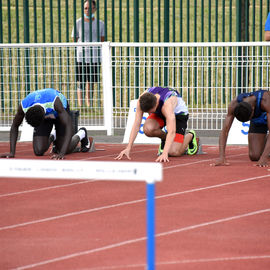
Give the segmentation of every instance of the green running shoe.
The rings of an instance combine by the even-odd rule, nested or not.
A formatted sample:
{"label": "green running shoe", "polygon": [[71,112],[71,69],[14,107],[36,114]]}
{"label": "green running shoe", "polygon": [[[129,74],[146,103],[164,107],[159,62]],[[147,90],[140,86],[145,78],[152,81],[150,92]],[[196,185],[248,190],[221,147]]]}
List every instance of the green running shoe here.
{"label": "green running shoe", "polygon": [[188,152],[187,150],[188,155],[195,155],[198,151],[198,146],[199,138],[196,137],[196,134],[194,130],[190,130],[189,133],[191,133],[193,135],[193,139],[192,140],[189,144],[188,147]]}
{"label": "green running shoe", "polygon": [[158,153],[157,155],[160,156],[163,152],[163,151],[165,144],[165,140],[161,140],[161,142],[159,146]]}

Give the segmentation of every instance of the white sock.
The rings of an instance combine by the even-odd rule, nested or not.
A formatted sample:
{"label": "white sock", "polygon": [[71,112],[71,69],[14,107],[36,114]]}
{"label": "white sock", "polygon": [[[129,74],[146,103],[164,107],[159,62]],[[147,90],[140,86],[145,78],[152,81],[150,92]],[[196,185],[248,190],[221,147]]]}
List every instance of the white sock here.
{"label": "white sock", "polygon": [[80,129],[76,134],[77,135],[81,138],[80,139],[81,141],[84,137],[85,138],[86,135],[84,130]]}
{"label": "white sock", "polygon": [[56,130],[54,129],[51,133],[50,135],[53,135],[54,138],[53,141],[57,140],[56,139]]}

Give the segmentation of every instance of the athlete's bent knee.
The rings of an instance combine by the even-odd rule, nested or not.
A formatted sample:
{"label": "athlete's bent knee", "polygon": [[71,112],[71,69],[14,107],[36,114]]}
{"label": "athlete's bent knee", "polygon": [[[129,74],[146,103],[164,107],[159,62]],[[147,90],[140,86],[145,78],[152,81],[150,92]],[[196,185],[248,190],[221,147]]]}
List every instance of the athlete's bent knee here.
{"label": "athlete's bent knee", "polygon": [[153,130],[148,127],[144,125],[143,130],[144,134],[149,137],[153,137]]}
{"label": "athlete's bent knee", "polygon": [[182,156],[184,153],[184,149],[180,148],[181,149],[174,149],[170,150],[169,155],[169,156],[176,157]]}
{"label": "athlete's bent knee", "polygon": [[34,146],[33,148],[34,152],[35,155],[38,156],[43,156],[47,149],[45,149],[41,147]]}
{"label": "athlete's bent knee", "polygon": [[261,155],[252,153],[253,154],[249,154],[249,157],[251,161],[258,161],[259,160]]}
{"label": "athlete's bent knee", "polygon": [[42,151],[34,149],[34,154],[37,156],[43,156],[44,155],[44,151]]}

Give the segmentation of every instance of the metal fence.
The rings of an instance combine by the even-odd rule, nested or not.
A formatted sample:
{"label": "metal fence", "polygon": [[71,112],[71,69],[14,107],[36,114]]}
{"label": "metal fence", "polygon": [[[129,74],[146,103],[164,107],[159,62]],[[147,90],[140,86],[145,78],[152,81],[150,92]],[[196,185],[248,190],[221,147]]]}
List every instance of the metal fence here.
{"label": "metal fence", "polygon": [[[19,103],[29,92],[42,88],[53,87],[63,92],[69,100],[72,109],[80,111],[79,125],[85,126],[89,129],[107,130],[107,134],[111,134],[112,129],[124,129],[126,126],[130,101],[137,98],[146,89],[153,86],[167,86],[177,89],[182,95],[188,106],[190,114],[189,128],[200,130],[220,130],[229,103],[238,93],[253,91],[260,88],[269,89],[269,43],[265,42],[223,43],[114,43],[104,42],[102,43],[62,43],[40,44],[0,44],[0,67],[1,71],[0,80],[0,129],[4,130],[9,128]],[[76,66],[76,51],[78,47],[85,50],[98,48],[102,59],[99,69],[98,80],[95,84],[91,94],[92,102],[90,108],[85,105],[78,107],[77,99]],[[85,98],[85,87],[83,93]]]}
{"label": "metal fence", "polygon": [[[111,67],[109,43],[91,43],[87,46],[82,43],[52,43],[40,44],[36,43],[28,44],[0,44],[0,129],[4,130],[9,128],[21,100],[29,93],[36,90],[46,88],[54,88],[61,91],[68,99],[71,109],[79,109],[80,113],[80,125],[88,126],[88,129],[102,130],[106,129],[109,135],[111,134],[112,124],[110,120],[112,113],[110,96],[112,95],[111,86],[106,87],[108,75],[102,77],[102,74],[111,74]],[[76,79],[77,73],[76,50],[87,51],[98,50],[100,55],[102,55],[103,62],[97,63],[97,82],[91,83],[89,88],[90,94],[90,106],[85,103],[87,87],[83,75],[81,92],[82,90],[83,104],[78,108],[77,85]],[[84,67],[85,62],[81,63]],[[104,93],[107,88],[108,92]],[[90,66],[94,64],[91,62]]]}
{"label": "metal fence", "polygon": [[[105,25],[105,40],[113,42],[224,42],[247,41],[264,41],[264,26],[270,7],[270,0],[187,0],[113,0],[96,0],[97,10],[95,14],[96,18],[103,21]],[[4,1],[0,0],[0,43],[56,43],[72,41],[71,33],[77,19],[84,16],[83,0],[8,0]]]}
{"label": "metal fence", "polygon": [[153,86],[168,86],[178,90],[188,105],[190,116],[189,127],[198,130],[218,130],[222,128],[223,122],[229,102],[240,92],[249,92],[261,88],[269,90],[269,45],[266,41],[262,43],[132,43],[112,43],[111,45],[115,50],[115,56],[112,57],[113,69],[114,70],[112,84],[115,91],[113,102],[114,114],[114,126],[124,128],[126,123],[130,99],[135,99],[146,89]]}

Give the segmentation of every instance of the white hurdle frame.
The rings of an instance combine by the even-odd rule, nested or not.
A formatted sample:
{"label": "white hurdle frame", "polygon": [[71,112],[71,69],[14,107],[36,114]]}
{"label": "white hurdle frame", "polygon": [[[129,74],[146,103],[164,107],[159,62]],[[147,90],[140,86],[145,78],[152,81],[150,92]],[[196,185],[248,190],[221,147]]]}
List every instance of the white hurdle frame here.
{"label": "white hurdle frame", "polygon": [[147,185],[147,204],[146,209],[147,215],[147,270],[155,270],[155,182],[162,181],[163,175],[163,168],[161,163],[153,162],[117,162],[95,161],[71,161],[63,160],[59,161],[51,160],[31,160],[31,162],[26,159],[0,159],[0,178],[35,178],[42,179],[83,180],[97,179],[102,180],[117,180],[140,181],[146,181]]}

